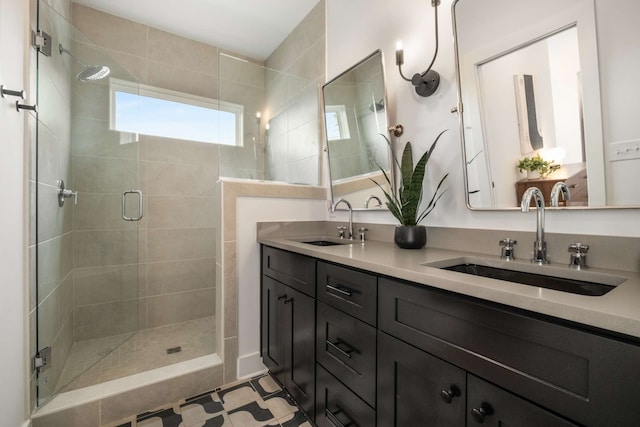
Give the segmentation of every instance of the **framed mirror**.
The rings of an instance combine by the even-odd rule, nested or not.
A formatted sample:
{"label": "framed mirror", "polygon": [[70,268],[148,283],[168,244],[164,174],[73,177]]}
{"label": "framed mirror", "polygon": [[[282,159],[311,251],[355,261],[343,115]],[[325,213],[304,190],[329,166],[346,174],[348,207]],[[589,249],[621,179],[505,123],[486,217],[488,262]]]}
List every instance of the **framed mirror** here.
{"label": "framed mirror", "polygon": [[331,80],[322,87],[326,145],[328,153],[329,165],[331,204],[341,198],[349,201],[354,210],[361,209],[377,210],[386,209],[384,195],[373,181],[378,182],[386,188],[388,185],[381,169],[385,170],[390,180],[394,179],[390,170],[390,153],[388,144],[383,135],[387,136],[388,120],[384,70],[382,52],[376,49],[372,54]]}
{"label": "framed mirror", "polygon": [[[517,209],[525,189],[534,186],[541,188],[548,206],[552,186],[559,181],[568,184],[571,198],[559,204],[564,208],[640,207],[640,190],[628,185],[640,178],[640,148],[637,156],[631,154],[640,143],[640,124],[621,123],[608,109],[621,105],[633,106],[627,93],[640,94],[640,82],[634,75],[640,65],[640,33],[626,16],[638,16],[640,7],[631,1],[621,1],[614,10],[599,0],[568,0],[561,2],[550,0],[455,0],[452,9],[458,79],[459,105],[467,204],[470,209]],[[518,169],[519,161],[521,166],[539,156],[555,169],[545,176],[528,175]]]}

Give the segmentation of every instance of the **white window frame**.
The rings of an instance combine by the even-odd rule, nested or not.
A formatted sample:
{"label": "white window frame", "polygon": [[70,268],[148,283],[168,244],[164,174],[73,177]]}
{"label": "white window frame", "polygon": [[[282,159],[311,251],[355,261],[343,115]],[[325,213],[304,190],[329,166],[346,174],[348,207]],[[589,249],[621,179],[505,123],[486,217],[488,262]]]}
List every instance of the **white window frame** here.
{"label": "white window frame", "polygon": [[340,136],[336,138],[330,138],[327,134],[327,140],[332,141],[350,139],[349,124],[345,105],[327,105],[325,108],[325,121],[327,121],[326,117],[330,114],[336,114]]}
{"label": "white window frame", "polygon": [[[229,144],[219,141],[218,142],[197,140],[197,142],[209,143],[230,146],[243,147],[243,129],[244,107],[243,105],[185,93],[163,88],[156,87],[116,78],[109,78],[109,129],[114,131],[127,132],[116,129],[116,92],[121,92],[175,102],[234,114],[236,118],[235,125],[235,144]],[[158,134],[149,134],[154,136],[167,137],[166,135]],[[186,137],[185,140],[191,140]]]}

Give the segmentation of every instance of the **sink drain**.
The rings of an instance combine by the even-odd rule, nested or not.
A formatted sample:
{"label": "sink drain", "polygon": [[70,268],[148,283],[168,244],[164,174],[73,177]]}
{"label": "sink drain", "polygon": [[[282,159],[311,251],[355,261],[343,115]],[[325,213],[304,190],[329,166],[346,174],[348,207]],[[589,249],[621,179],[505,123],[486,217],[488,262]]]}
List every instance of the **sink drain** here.
{"label": "sink drain", "polygon": [[179,346],[176,347],[168,348],[166,351],[167,354],[172,354],[176,353],[181,352],[182,348]]}

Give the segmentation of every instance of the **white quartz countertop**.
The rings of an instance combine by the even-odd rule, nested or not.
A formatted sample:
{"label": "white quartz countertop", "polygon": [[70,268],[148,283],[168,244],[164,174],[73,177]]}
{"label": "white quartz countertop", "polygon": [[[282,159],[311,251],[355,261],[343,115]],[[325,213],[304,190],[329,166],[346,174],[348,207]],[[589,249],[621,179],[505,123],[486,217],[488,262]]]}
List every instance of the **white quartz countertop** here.
{"label": "white quartz countertop", "polygon": [[[599,276],[613,278],[622,282],[603,296],[586,296],[450,271],[422,264],[441,262],[452,259],[472,259],[476,257],[498,264],[504,262],[495,256],[428,247],[420,250],[399,249],[394,243],[369,240],[363,244],[357,241],[349,244],[321,247],[299,242],[305,237],[312,239],[318,236],[290,236],[286,237],[260,236],[258,242],[266,245],[379,274],[510,306],[640,338],[640,274],[635,272],[602,269],[574,270],[565,265],[553,264],[544,267],[547,271],[552,271],[555,276],[586,280]],[[527,260],[509,261],[511,266],[530,271],[538,267]]]}

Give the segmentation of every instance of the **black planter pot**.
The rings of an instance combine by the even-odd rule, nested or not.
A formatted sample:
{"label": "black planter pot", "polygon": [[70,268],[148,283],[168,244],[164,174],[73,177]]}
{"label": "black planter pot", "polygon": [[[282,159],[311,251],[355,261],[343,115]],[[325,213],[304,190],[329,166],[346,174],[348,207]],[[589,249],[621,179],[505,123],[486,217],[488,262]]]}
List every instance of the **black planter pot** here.
{"label": "black planter pot", "polygon": [[396,226],[394,236],[394,241],[399,248],[408,249],[419,249],[425,246],[427,239],[426,227],[422,225],[418,225],[416,226]]}

